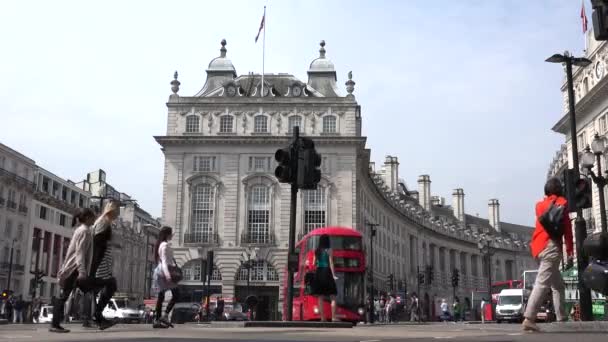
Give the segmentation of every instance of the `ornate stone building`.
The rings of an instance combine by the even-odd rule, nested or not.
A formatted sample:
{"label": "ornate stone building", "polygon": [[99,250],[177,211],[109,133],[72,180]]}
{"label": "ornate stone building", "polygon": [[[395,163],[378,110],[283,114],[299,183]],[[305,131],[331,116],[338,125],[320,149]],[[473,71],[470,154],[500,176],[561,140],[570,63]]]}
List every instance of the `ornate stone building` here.
{"label": "ornate stone building", "polygon": [[184,267],[183,300],[200,300],[201,270],[205,268],[207,251],[215,250],[215,270],[211,282],[214,292],[241,302],[246,294],[247,261],[254,250],[256,255],[251,266],[251,292],[261,296],[261,319],[280,319],[287,250],[290,190],[288,185],[278,183],[274,175],[276,150],[289,144],[294,126],[299,126],[301,135],[312,137],[322,158],[322,180],[317,190],[299,192],[297,212],[297,233],[299,237],[317,227],[336,225],[351,227],[364,233],[366,249],[369,241],[368,222],[378,223],[378,235],[374,241],[375,265],[374,279],[378,289],[386,289],[386,279],[391,273],[410,289],[414,288],[417,266],[435,265],[436,283],[423,289],[428,303],[441,296],[451,297],[451,286],[447,279],[454,266],[461,269],[462,287],[460,293],[464,295],[478,287],[485,288],[482,260],[477,245],[479,237],[485,234],[493,237],[495,268],[499,279],[518,278],[522,270],[532,266],[525,242],[530,236],[531,228],[500,222],[498,200],[490,200],[490,222],[464,213],[464,191],[455,189],[453,209],[431,194],[429,175],[420,176],[418,192],[409,190],[398,177],[397,157],[387,157],[383,170],[376,171],[370,161],[370,150],[365,148],[366,137],[361,134],[361,108],[355,99],[352,73],[348,74],[345,97],[337,83],[337,75],[333,64],[326,56],[325,43],[321,42],[320,56],[309,65],[307,83],[289,74],[265,74],[263,89],[260,74],[238,75],[227,54],[226,42],[222,41],[220,55],[209,63],[206,83],[195,96],[180,96],[176,71],[168,104],[167,135],[155,137],[165,156],[163,199],[163,221],[175,229],[174,244],[176,260]]}

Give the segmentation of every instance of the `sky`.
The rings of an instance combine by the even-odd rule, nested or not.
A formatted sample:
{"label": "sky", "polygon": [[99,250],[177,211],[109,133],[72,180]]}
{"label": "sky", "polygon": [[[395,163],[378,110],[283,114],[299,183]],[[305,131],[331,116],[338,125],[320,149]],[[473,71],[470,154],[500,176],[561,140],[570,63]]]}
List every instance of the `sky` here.
{"label": "sky", "polygon": [[[362,106],[363,132],[377,164],[382,163],[386,154],[399,157],[401,178],[415,190],[419,174],[430,174],[432,195],[443,196],[451,205],[453,188],[464,188],[466,212],[488,218],[488,198],[499,198],[502,221],[530,225],[534,224],[534,202],[541,198],[548,167],[565,138],[550,129],[562,116],[560,87],[564,78],[561,66],[543,62],[549,55],[567,50],[581,55],[584,47],[580,15],[581,1],[566,0],[496,0],[320,1],[260,0],[238,1],[18,1],[0,2],[0,27],[2,46],[0,57],[0,141],[35,160],[38,165],[64,178],[80,181],[92,170],[104,169],[109,183],[138,200],[139,204],[153,215],[161,216],[162,196],[163,155],[153,136],[166,134],[167,107],[173,71],[179,71],[180,95],[192,96],[204,86],[208,62],[219,55],[220,40],[226,38],[228,54],[239,74],[262,71],[262,45],[254,42],[265,4],[267,8],[265,73],[288,72],[306,82],[308,65],[318,54],[320,40],[326,40],[327,57],[334,62],[343,95],[348,72],[352,70],[357,102]],[[591,19],[591,4],[586,0],[587,18]]]}

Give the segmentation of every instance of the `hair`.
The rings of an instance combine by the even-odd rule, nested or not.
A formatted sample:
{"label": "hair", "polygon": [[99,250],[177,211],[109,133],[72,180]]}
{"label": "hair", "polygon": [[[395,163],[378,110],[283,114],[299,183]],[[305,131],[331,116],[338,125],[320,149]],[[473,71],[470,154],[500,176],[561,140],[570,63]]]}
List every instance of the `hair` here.
{"label": "hair", "polygon": [[172,234],[172,228],[168,226],[163,226],[160,230],[158,238],[155,245],[155,260],[158,264],[160,257],[159,252],[159,248],[161,243],[167,241],[168,239]]}
{"label": "hair", "polygon": [[319,258],[322,251],[330,248],[330,240],[329,235],[324,234],[320,236],[318,246],[315,251],[315,255],[318,259]]}
{"label": "hair", "polygon": [[109,200],[105,205],[102,214],[102,216],[106,216],[109,213],[113,211],[120,210],[120,205],[119,201],[112,199],[113,200]]}
{"label": "hair", "polygon": [[72,225],[74,227],[79,224],[81,224],[88,220],[89,218],[93,218],[96,216],[95,213],[92,209],[88,208],[79,208],[73,216]]}
{"label": "hair", "polygon": [[561,182],[558,177],[553,177],[548,180],[547,181],[544,188],[544,192],[546,196],[554,195],[561,196],[563,195],[563,187]]}

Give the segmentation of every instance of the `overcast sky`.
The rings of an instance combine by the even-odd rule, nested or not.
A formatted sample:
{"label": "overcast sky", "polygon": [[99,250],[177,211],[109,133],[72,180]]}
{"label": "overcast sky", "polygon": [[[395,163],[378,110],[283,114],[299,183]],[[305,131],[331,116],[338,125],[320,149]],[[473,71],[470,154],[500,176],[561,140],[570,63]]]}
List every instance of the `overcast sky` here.
{"label": "overcast sky", "polygon": [[[178,69],[182,96],[194,95],[204,84],[208,62],[219,54],[220,39],[227,39],[228,55],[239,73],[261,72],[262,46],[254,43],[265,3],[267,7],[266,73],[288,72],[306,82],[309,63],[318,56],[319,41],[324,38],[328,57],[335,63],[342,93],[348,72],[352,69],[356,99],[362,107],[363,131],[375,161],[381,163],[387,154],[399,156],[401,176],[411,188],[417,188],[417,175],[430,174],[433,194],[445,197],[449,205],[453,188],[464,188],[467,213],[488,217],[487,199],[500,199],[502,221],[533,225],[533,203],[541,197],[548,166],[564,138],[549,130],[562,114],[560,88],[563,77],[562,67],[542,62],[551,54],[568,50],[581,54],[583,47],[579,1],[568,0],[454,1],[253,1],[16,1],[0,2],[0,32],[2,44],[0,59],[0,141],[34,159],[39,165],[64,178],[80,181],[90,170],[105,169],[109,183],[137,199],[142,207],[157,216],[161,215],[163,155],[152,136],[166,133],[167,102],[173,73]],[[591,19],[590,3],[586,1],[587,13]]]}

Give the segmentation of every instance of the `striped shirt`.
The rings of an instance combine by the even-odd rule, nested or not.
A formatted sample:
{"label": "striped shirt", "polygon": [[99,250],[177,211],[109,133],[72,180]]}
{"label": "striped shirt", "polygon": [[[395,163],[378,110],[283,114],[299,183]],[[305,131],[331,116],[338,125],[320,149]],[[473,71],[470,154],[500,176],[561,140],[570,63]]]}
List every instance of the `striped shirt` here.
{"label": "striped shirt", "polygon": [[108,279],[112,277],[113,260],[112,259],[112,249],[110,244],[108,244],[101,262],[98,268],[97,269],[95,277],[98,278],[104,279]]}

